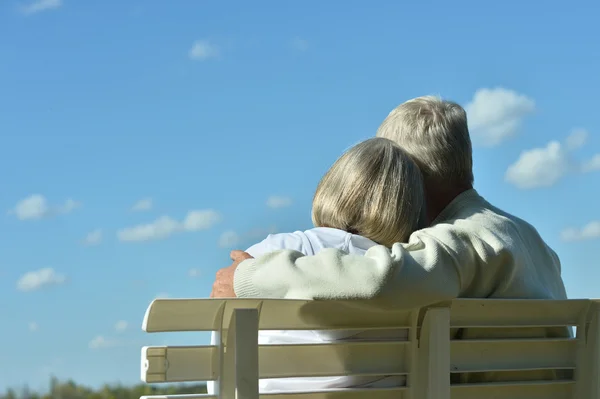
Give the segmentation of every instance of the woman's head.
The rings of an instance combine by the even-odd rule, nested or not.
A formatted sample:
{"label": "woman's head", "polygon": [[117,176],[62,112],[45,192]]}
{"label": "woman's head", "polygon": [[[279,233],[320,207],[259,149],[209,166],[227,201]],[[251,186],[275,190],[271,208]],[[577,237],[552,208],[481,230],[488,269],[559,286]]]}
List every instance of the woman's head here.
{"label": "woman's head", "polygon": [[346,151],[333,165],[321,180],[317,188],[313,201],[312,219],[315,226],[335,228],[361,235],[381,244],[389,246],[396,242],[405,242],[412,232],[422,227],[424,211],[424,198],[422,178],[419,168],[399,146],[390,140],[382,138],[373,138],[360,143]]}

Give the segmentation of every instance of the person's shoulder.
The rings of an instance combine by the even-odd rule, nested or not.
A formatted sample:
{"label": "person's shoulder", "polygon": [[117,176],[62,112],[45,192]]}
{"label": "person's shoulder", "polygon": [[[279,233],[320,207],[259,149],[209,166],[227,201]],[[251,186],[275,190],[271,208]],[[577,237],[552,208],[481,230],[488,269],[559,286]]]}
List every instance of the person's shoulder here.
{"label": "person's shoulder", "polygon": [[304,232],[300,231],[293,231],[295,232],[278,233],[270,234],[262,241],[252,246],[245,251],[254,257],[262,255],[269,252],[286,249],[301,252],[306,255],[311,254],[307,250],[307,238]]}
{"label": "person's shoulder", "polygon": [[513,244],[519,240],[538,245],[546,245],[534,226],[522,219],[498,208],[479,196],[478,196],[466,202],[455,212],[449,217],[438,219],[433,225],[414,233],[418,235],[430,235],[446,243],[451,243],[458,240],[474,242],[479,241],[483,246],[493,245],[502,247]]}
{"label": "person's shoulder", "polygon": [[330,248],[338,249],[351,254],[363,254],[371,247],[378,244],[377,243],[365,237],[347,232],[343,230],[323,227],[317,227],[304,232],[311,244],[315,253],[319,252],[321,249]]}

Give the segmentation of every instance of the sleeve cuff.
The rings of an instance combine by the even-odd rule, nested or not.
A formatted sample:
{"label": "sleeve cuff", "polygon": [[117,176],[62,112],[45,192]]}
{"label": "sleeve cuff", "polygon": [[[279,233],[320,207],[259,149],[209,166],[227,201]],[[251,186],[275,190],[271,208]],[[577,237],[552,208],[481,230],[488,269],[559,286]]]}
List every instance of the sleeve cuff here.
{"label": "sleeve cuff", "polygon": [[239,264],[234,274],[234,291],[237,298],[260,298],[260,293],[253,283],[253,278],[256,272],[256,259],[247,259]]}

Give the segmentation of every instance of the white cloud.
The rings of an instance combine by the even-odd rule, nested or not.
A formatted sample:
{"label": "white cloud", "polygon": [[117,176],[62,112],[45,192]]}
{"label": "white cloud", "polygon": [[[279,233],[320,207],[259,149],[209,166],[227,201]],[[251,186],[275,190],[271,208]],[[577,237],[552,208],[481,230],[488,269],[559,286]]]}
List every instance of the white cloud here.
{"label": "white cloud", "polygon": [[596,155],[587,161],[583,162],[573,159],[574,151],[584,146],[587,140],[588,132],[584,129],[573,129],[562,144],[555,140],[548,143],[545,147],[535,148],[522,152],[518,160],[507,168],[505,176],[506,181],[522,189],[527,189],[552,186],[569,173],[588,172],[600,169],[600,154]]}
{"label": "white cloud", "polygon": [[56,207],[56,212],[66,214],[71,212],[77,208],[81,206],[81,203],[71,199],[67,199],[63,205]]}
{"label": "white cloud", "polygon": [[572,151],[581,148],[585,143],[587,141],[588,133],[585,129],[578,128],[572,130],[570,134],[567,138],[565,142],[565,146],[567,150]]}
{"label": "white cloud", "polygon": [[218,57],[219,53],[218,47],[207,40],[198,40],[193,43],[191,48],[188,53],[190,59],[199,61],[208,59]]}
{"label": "white cloud", "polygon": [[97,245],[101,243],[103,237],[103,233],[101,229],[97,229],[88,233],[84,239],[83,240],[84,245],[93,246],[93,245]]}
{"label": "white cloud", "polygon": [[200,270],[196,268],[193,268],[188,271],[189,278],[190,277],[195,278],[200,276],[201,275],[201,271]]}
{"label": "white cloud", "polygon": [[153,205],[153,200],[150,198],[145,198],[141,199],[132,206],[131,210],[137,212],[147,211],[152,209]]}
{"label": "white cloud", "polygon": [[525,95],[503,88],[483,88],[476,91],[471,102],[465,106],[468,116],[470,129],[475,142],[479,142],[485,146],[494,146],[499,144],[503,141],[512,136],[518,131],[524,117],[532,113],[535,109],[535,101]]}
{"label": "white cloud", "polygon": [[226,231],[221,234],[221,235],[218,242],[219,247],[225,248],[230,247],[236,246],[240,241],[240,236],[234,231]]}
{"label": "white cloud", "polygon": [[63,5],[63,0],[37,0],[21,7],[21,12],[24,14],[29,15],[41,12],[59,8]]}
{"label": "white cloud", "polygon": [[38,194],[34,194],[19,201],[18,201],[14,208],[8,212],[9,214],[13,214],[20,220],[37,220],[58,214],[66,214],[71,212],[82,204],[71,199],[67,199],[64,204],[56,206],[49,206],[47,199],[42,195]]}
{"label": "white cloud", "polygon": [[597,171],[595,170],[600,170],[600,154],[596,154],[589,160],[582,163],[581,167],[581,171],[585,173],[588,172]]}
{"label": "white cloud", "polygon": [[291,41],[291,46],[295,49],[299,51],[307,51],[309,47],[309,44],[307,40],[297,37]]}
{"label": "white cloud", "polygon": [[165,292],[160,292],[162,293],[157,294],[155,298],[158,299],[163,299],[170,298],[170,295],[169,294]]}
{"label": "white cloud", "polygon": [[167,216],[163,216],[150,223],[138,225],[133,227],[123,229],[117,232],[117,236],[120,241],[142,241],[163,239],[168,237],[180,229],[180,223],[173,219]]}
{"label": "white cloud", "polygon": [[220,214],[213,210],[196,210],[188,212],[183,222],[183,228],[187,231],[195,231],[204,230],[208,229],[217,223],[220,219]]}
{"label": "white cloud", "polygon": [[30,332],[34,332],[38,331],[39,327],[39,325],[35,322],[31,322],[28,324],[28,328]]}
{"label": "white cloud", "polygon": [[561,238],[565,241],[576,241],[592,239],[596,238],[600,238],[600,221],[592,221],[586,225],[581,228],[573,228],[573,227],[565,229],[561,234]]}
{"label": "white cloud", "polygon": [[121,332],[125,331],[128,327],[128,322],[124,320],[121,320],[117,322],[114,327],[117,332]]}
{"label": "white cloud", "polygon": [[17,282],[17,289],[21,291],[28,292],[40,289],[46,286],[63,284],[66,280],[66,277],[57,273],[51,268],[44,268],[40,270],[28,272],[21,277]]}
{"label": "white cloud", "polygon": [[195,210],[188,212],[184,220],[180,222],[168,216],[163,216],[150,223],[135,226],[123,229],[117,232],[118,239],[125,242],[144,241],[164,239],[178,232],[191,232],[209,229],[220,220],[220,215],[215,210]]}
{"label": "white cloud", "polygon": [[44,196],[38,194],[34,194],[18,202],[12,211],[16,215],[18,219],[23,220],[32,220],[39,219],[47,215],[50,209]]}
{"label": "white cloud", "polygon": [[98,335],[91,340],[88,345],[90,349],[98,349],[111,347],[115,346],[117,342],[113,340],[106,339],[104,336]]}
{"label": "white cloud", "polygon": [[288,197],[280,196],[272,196],[268,198],[266,203],[268,207],[273,208],[281,208],[290,206],[292,203],[292,199]]}
{"label": "white cloud", "polygon": [[505,176],[505,180],[522,189],[527,189],[552,186],[569,172],[570,166],[568,155],[564,150],[559,142],[552,140],[546,147],[540,148],[536,148],[522,152],[518,160],[507,169]]}

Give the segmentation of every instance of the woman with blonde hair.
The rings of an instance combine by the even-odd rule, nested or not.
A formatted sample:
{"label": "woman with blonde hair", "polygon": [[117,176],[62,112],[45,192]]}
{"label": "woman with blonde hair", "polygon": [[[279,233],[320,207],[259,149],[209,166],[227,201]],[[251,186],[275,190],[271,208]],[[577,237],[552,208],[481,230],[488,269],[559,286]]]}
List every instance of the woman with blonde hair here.
{"label": "woman with blonde hair", "polygon": [[[372,138],[355,145],[344,153],[332,166],[320,181],[313,199],[312,213],[313,229],[288,233],[272,234],[262,241],[248,248],[246,252],[255,257],[274,251],[284,249],[295,250],[307,255],[313,255],[325,248],[339,249],[351,254],[364,254],[370,247],[380,244],[391,247],[393,243],[407,241],[412,232],[423,227],[425,212],[424,196],[421,172],[411,158],[396,143],[384,138]],[[397,377],[370,377],[329,377],[270,379],[260,381],[260,392],[309,390],[355,386],[391,386],[401,384]],[[312,331],[260,331],[259,336],[260,344],[311,343],[360,337],[360,333],[339,331],[335,333]]]}

